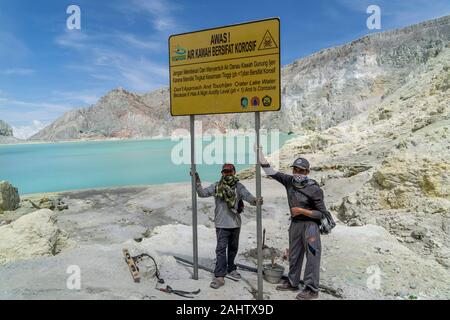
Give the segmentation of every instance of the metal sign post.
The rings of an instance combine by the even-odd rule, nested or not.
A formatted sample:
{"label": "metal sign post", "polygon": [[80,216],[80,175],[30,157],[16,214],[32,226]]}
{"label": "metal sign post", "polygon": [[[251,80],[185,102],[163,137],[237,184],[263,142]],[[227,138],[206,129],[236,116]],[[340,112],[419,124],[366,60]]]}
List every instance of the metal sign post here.
{"label": "metal sign post", "polygon": [[[261,204],[258,200],[256,207],[257,237],[257,276],[258,291],[257,294],[257,300],[263,300],[263,266],[262,259],[263,261],[262,248],[262,211]],[[261,197],[261,182],[260,159],[259,155],[260,147],[260,113],[255,111],[255,123],[256,145],[257,145],[256,152],[256,164],[255,168],[256,176],[256,196],[259,200]]]}
{"label": "metal sign post", "polygon": [[[254,112],[257,143],[256,170],[256,196],[261,199],[261,178],[259,153],[260,137],[260,112],[280,111],[281,103],[280,18],[267,19],[173,35],[168,38],[170,91],[170,111],[172,116],[190,116],[191,154],[192,196],[192,212],[194,279],[198,279],[197,201],[195,175],[196,171],[195,152],[194,115]],[[262,224],[261,203],[256,205],[257,219],[258,283],[257,299],[263,299]]]}
{"label": "metal sign post", "polygon": [[192,200],[192,217],[193,239],[193,279],[198,281],[198,252],[197,221],[197,203],[196,184],[196,180],[195,173],[196,175],[195,152],[195,115],[190,115],[190,129],[191,151],[191,168]]}

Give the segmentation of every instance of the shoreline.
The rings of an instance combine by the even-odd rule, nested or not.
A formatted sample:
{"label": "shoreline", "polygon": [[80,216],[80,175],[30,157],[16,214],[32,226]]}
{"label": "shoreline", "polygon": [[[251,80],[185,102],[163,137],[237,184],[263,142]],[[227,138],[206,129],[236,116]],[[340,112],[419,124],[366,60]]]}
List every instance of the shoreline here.
{"label": "shoreline", "polygon": [[[132,141],[136,142],[141,141],[168,140],[177,139],[181,139],[185,138],[188,139],[191,137],[188,135],[181,135],[177,136],[160,136],[137,138],[123,138],[85,139],[67,140],[45,141],[37,141],[23,140],[23,142],[5,143],[0,143],[0,148],[4,146],[9,146],[32,145],[61,144],[72,143],[95,142],[113,142]],[[209,139],[215,137],[234,137],[243,136],[248,137],[252,135],[251,132],[245,131],[243,135],[237,134],[232,135],[226,134],[202,135],[195,138],[203,137]],[[293,138],[297,136],[297,133],[288,133],[281,131],[279,131],[280,134],[284,134]]]}
{"label": "shoreline", "polygon": [[[166,182],[168,183],[156,184],[129,185],[118,186],[98,187],[91,188],[73,189],[57,191],[42,192],[34,193],[29,193],[20,195],[21,198],[44,197],[47,196],[56,196],[65,193],[72,193],[93,191],[97,192],[110,190],[113,191],[121,189],[128,189],[141,188],[143,189],[151,187],[160,186],[176,185],[187,184],[191,182]],[[209,181],[204,181],[207,182]]]}
{"label": "shoreline", "polygon": [[[55,191],[19,194],[21,199],[32,198],[36,197],[55,196],[65,193],[69,193],[86,192],[90,191],[94,192],[107,191],[116,191],[120,189],[135,189],[140,188],[144,189],[152,187],[176,186],[185,184],[191,186],[191,182],[190,181],[178,182],[171,182],[151,184],[124,185],[120,186],[95,187],[91,188],[73,189]],[[254,180],[254,178],[244,178],[239,181],[246,181],[246,182]],[[213,183],[213,181],[203,180],[202,183],[205,184],[209,183]],[[240,172],[238,170],[237,174]]]}
{"label": "shoreline", "polygon": [[[42,191],[38,190],[30,193],[26,192],[22,193],[18,192],[21,198],[35,197],[39,195],[44,196],[54,196],[62,193],[71,192],[79,192],[91,190],[108,190],[124,188],[143,188],[153,186],[157,186],[172,185],[190,183],[189,175],[185,180],[176,182],[172,181],[153,182],[151,181],[141,184],[125,184],[97,186],[88,186],[80,188],[68,186],[62,186],[63,188],[59,188],[56,190]],[[143,139],[112,139],[104,140],[74,141],[56,142],[46,143],[32,142],[28,144],[46,144],[50,145],[56,143],[64,144],[90,142],[94,143],[99,142],[113,142],[118,141],[131,142],[140,141],[140,142],[169,139],[157,137],[151,139],[147,138]],[[286,139],[278,149],[272,151],[266,155],[269,156],[275,152],[278,152],[284,144],[293,139],[297,135],[291,134]],[[237,173],[244,172],[252,168],[254,164],[247,164],[244,168],[240,168]],[[203,136],[200,138],[207,139],[208,136]],[[251,137],[248,135],[243,136],[246,138]],[[242,180],[247,180],[244,176]],[[180,137],[181,139],[188,137]],[[2,149],[0,144],[0,146],[0,152]],[[226,135],[220,135],[223,137]],[[237,138],[237,135],[233,136]]]}
{"label": "shoreline", "polygon": [[88,139],[68,140],[46,141],[35,141],[23,140],[23,142],[15,143],[0,143],[0,147],[5,146],[30,145],[34,145],[39,144],[45,145],[46,144],[62,144],[71,143],[94,142],[106,142],[129,141],[148,141],[157,140],[170,139],[170,137],[166,137],[154,136],[156,137],[136,138],[116,138],[94,139]]}

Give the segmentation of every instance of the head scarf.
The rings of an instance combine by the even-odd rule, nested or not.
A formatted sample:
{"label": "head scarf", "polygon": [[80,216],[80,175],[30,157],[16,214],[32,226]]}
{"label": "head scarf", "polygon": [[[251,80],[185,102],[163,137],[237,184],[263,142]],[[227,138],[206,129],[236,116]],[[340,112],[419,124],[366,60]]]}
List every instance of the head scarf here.
{"label": "head scarf", "polygon": [[235,175],[231,175],[227,176],[222,176],[221,180],[219,182],[216,187],[215,194],[215,196],[225,201],[230,209],[234,209],[236,205],[236,185],[239,180]]}

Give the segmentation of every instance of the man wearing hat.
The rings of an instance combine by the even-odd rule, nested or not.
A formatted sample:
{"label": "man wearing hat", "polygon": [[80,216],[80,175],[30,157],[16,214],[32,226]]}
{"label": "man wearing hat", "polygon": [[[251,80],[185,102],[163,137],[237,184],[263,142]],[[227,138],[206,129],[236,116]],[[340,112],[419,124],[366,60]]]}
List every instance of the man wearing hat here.
{"label": "man wearing hat", "polygon": [[[243,200],[254,206],[257,204],[257,198],[252,195],[239,180],[235,175],[236,171],[234,165],[227,163],[223,165],[221,172],[222,175],[220,181],[212,184],[206,188],[202,188],[201,181],[196,172],[196,189],[199,197],[206,197],[215,196],[215,223],[217,240],[216,253],[216,263],[214,273],[214,278],[210,285],[212,288],[217,289],[224,285],[224,278],[227,273],[234,278],[239,279],[241,278],[234,263],[238,250],[241,221],[240,215],[244,208]],[[262,197],[258,200],[262,205]]]}
{"label": "man wearing hat", "polygon": [[291,213],[291,223],[289,229],[289,269],[288,280],[284,281],[281,285],[277,286],[277,290],[298,291],[299,287],[301,271],[304,257],[306,256],[306,265],[304,275],[304,289],[295,297],[300,300],[318,299],[319,283],[321,248],[321,243],[319,227],[320,221],[326,210],[323,191],[315,180],[309,178],[310,166],[309,162],[304,158],[300,157],[296,159],[292,165],[292,175],[285,174],[274,170],[267,161],[264,156],[261,146],[260,151],[261,166],[266,174],[282,184],[286,187],[288,202]]}

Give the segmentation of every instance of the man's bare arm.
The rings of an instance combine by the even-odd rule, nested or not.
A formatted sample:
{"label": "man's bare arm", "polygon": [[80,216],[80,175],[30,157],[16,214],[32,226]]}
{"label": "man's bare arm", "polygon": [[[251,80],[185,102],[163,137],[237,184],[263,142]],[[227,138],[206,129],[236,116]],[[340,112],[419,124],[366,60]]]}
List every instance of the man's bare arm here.
{"label": "man's bare arm", "polygon": [[[285,186],[290,182],[291,176],[288,175],[275,170],[266,159],[262,150],[262,146],[260,146],[259,151],[259,155],[261,166],[266,175],[267,175],[271,177]],[[254,147],[256,153],[256,143]]]}
{"label": "man's bare arm", "polygon": [[314,210],[314,211],[298,207],[294,207],[292,208],[291,209],[291,213],[292,217],[299,216],[297,215],[302,215],[315,219],[321,219],[322,217],[322,213],[319,211]]}

